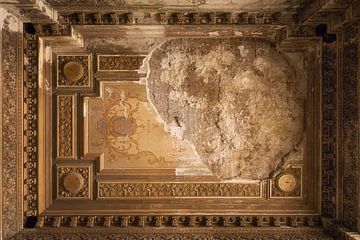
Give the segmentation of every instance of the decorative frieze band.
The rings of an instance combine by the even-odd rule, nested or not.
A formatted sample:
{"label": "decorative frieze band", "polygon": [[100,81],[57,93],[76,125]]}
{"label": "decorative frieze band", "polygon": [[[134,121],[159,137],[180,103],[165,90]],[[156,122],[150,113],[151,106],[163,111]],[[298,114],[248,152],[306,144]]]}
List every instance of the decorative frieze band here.
{"label": "decorative frieze band", "polygon": [[24,66],[24,110],[25,114],[24,135],[24,144],[25,148],[24,161],[24,168],[26,178],[25,181],[26,186],[25,193],[25,216],[36,216],[38,203],[37,200],[37,169],[38,155],[37,151],[38,145],[37,129],[38,129],[37,123],[38,109],[37,101],[38,73],[38,51],[37,53],[38,45],[38,36],[26,33],[24,35],[24,62],[26,63]]}
{"label": "decorative frieze band", "polygon": [[143,63],[143,61],[146,56],[142,55],[98,55],[98,71],[134,71],[139,70],[141,66]]}
{"label": "decorative frieze band", "polygon": [[174,215],[170,216],[154,215],[109,215],[105,216],[38,216],[36,226],[37,228],[50,227],[56,228],[65,226],[76,227],[86,227],[90,228],[102,226],[103,227],[120,227],[124,228],[129,227],[137,227],[141,228],[148,227],[166,227],[187,228],[210,227],[214,228],[227,227],[281,227],[285,226],[292,227],[315,227],[320,225],[320,218],[318,215],[286,216],[282,215],[276,216],[260,215],[256,216],[216,215],[213,216],[209,215]]}
{"label": "decorative frieze band", "polygon": [[262,190],[262,183],[183,183],[127,183],[105,182],[98,182],[98,195],[99,199],[114,198],[141,197],[141,198],[154,197],[162,197],[166,198],[173,197],[237,197],[260,198]]}
{"label": "decorative frieze band", "polygon": [[34,24],[37,35],[71,35],[71,25],[154,25],[237,25],[265,25],[284,26],[287,24],[281,21],[281,12],[174,12],[170,11],[166,12],[130,12],[119,11],[115,12],[76,12],[59,15],[59,24]]}
{"label": "decorative frieze band", "polygon": [[279,24],[281,13],[279,12],[138,12],[134,13],[130,12],[79,12],[77,13],[73,13],[69,15],[63,15],[59,17],[60,24],[189,24],[264,24]]}

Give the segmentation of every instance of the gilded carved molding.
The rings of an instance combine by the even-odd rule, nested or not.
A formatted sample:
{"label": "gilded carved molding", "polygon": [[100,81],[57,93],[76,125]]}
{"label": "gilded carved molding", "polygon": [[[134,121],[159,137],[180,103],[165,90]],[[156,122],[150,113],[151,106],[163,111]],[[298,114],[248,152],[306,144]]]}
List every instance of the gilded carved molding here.
{"label": "gilded carved molding", "polygon": [[78,12],[66,15],[60,15],[59,20],[60,24],[128,24],[184,24],[188,25],[205,24],[280,24],[281,12],[203,12],[176,12],[172,11],[154,12],[135,12],[137,13],[123,12],[113,12],[109,13],[95,12]]}
{"label": "gilded carved molding", "polygon": [[26,188],[24,193],[25,199],[25,216],[37,216],[37,166],[38,158],[37,147],[38,141],[37,134],[38,128],[37,123],[38,109],[37,100],[38,74],[37,70],[38,66],[38,55],[37,51],[38,45],[38,36],[26,33],[24,35],[24,57],[26,60],[24,66],[24,92],[26,93],[24,99],[24,109],[25,115],[24,132],[25,138],[24,143],[25,147],[24,162],[24,171]]}
{"label": "gilded carved molding", "polygon": [[146,239],[167,240],[181,239],[194,240],[246,240],[316,240],[331,240],[318,228],[313,229],[305,228],[280,230],[274,231],[267,229],[251,229],[241,230],[234,228],[228,228],[227,231],[222,231],[209,228],[202,230],[196,229],[198,230],[191,229],[173,230],[169,229],[156,231],[147,229],[134,231],[129,231],[125,230],[119,231],[110,228],[105,231],[98,230],[96,231],[83,230],[80,232],[76,229],[73,230],[69,229],[66,231],[60,229],[56,230],[44,229],[40,231],[32,231],[28,230],[20,233],[12,238],[12,240],[34,240],[38,239],[47,240],[59,240],[72,239],[83,240],[87,239],[100,240],[112,239],[125,240],[135,240]]}
{"label": "gilded carved molding", "polygon": [[75,95],[57,95],[57,115],[58,113],[57,120],[57,157],[60,158],[75,159],[75,145],[76,143],[75,138],[76,120],[75,122],[76,115],[75,117],[76,107],[76,100]]}
{"label": "gilded carved molding", "polygon": [[98,12],[94,11],[90,12],[78,12],[70,11],[70,13],[64,13],[59,15],[59,23],[47,24],[34,24],[37,35],[71,35],[71,26],[80,25],[250,25],[257,26],[261,25],[272,26],[285,26],[286,24],[281,22],[281,13],[268,11],[264,12],[207,12],[203,11],[183,12],[169,11],[157,12],[137,11],[133,13],[130,11],[126,12],[122,11],[105,12]]}
{"label": "gilded carved molding", "polygon": [[143,61],[146,56],[144,55],[98,55],[98,71],[134,71],[139,70],[141,66],[143,63]]}
{"label": "gilded carved molding", "polygon": [[213,229],[219,229],[233,227],[240,227],[244,229],[251,227],[264,227],[273,228],[273,230],[278,230],[285,226],[294,228],[299,227],[316,227],[320,226],[320,217],[315,215],[290,216],[282,215],[271,216],[265,215],[258,215],[254,216],[248,215],[244,216],[228,215],[149,215],[129,215],[83,216],[71,216],[65,215],[49,216],[39,216],[37,219],[36,227],[40,228],[79,227],[96,228],[100,227],[113,228],[122,228],[137,229],[137,231],[141,231],[143,229],[151,228],[155,230],[161,227],[171,229],[195,229],[211,227]]}
{"label": "gilded carved molding", "polygon": [[262,184],[221,183],[126,183],[104,182],[98,182],[98,195],[99,199],[112,198],[141,197],[143,198],[152,197],[242,197],[261,198]]}
{"label": "gilded carved molding", "polygon": [[[21,90],[22,86],[22,34],[18,27],[19,22],[16,18],[5,14],[1,20],[0,35],[0,77],[1,97],[0,102],[1,106],[0,115],[1,119],[0,154],[1,161],[0,166],[0,182],[1,186],[0,201],[0,218],[0,238],[6,238],[17,232],[22,226],[22,185],[23,177],[21,172],[22,168],[23,142],[22,141],[23,134],[22,121],[23,121],[22,102],[23,94]],[[0,15],[4,13],[4,11],[0,11]]]}

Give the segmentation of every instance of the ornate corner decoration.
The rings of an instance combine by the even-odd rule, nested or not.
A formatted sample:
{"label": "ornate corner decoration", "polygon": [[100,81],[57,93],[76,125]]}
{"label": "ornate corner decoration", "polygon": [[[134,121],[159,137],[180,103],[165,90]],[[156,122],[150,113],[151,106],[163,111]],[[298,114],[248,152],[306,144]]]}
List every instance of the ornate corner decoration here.
{"label": "ornate corner decoration", "polygon": [[147,55],[97,55],[98,71],[135,71],[139,70],[146,56]]}
{"label": "ornate corner decoration", "polygon": [[76,99],[76,95],[57,95],[57,159],[75,159],[76,157]]}
{"label": "ornate corner decoration", "polygon": [[79,166],[61,165],[57,165],[56,173],[57,177],[57,193],[56,195],[58,199],[91,199],[92,194],[91,181],[92,183],[91,174],[92,169],[91,165],[89,166]]}
{"label": "ornate corner decoration", "polygon": [[90,88],[92,79],[91,78],[91,68],[92,64],[91,59],[91,55],[87,54],[88,55],[57,55],[57,88]]}
{"label": "ornate corner decoration", "polygon": [[186,197],[192,197],[196,198],[207,197],[231,197],[254,198],[262,198],[262,183],[251,184],[231,183],[154,183],[134,183],[98,182],[98,199],[111,199],[135,197],[146,198],[153,197],[157,198]]}
{"label": "ornate corner decoration", "polygon": [[270,197],[273,198],[301,198],[302,196],[302,188],[303,183],[302,178],[302,168],[301,166],[297,167],[292,167],[285,170],[281,173],[277,175],[274,179],[270,181]]}

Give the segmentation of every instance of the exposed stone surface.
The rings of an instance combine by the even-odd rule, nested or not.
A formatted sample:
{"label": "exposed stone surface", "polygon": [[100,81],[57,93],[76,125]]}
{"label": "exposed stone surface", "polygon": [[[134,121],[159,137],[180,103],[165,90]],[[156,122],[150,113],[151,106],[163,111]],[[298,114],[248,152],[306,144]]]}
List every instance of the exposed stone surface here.
{"label": "exposed stone surface", "polygon": [[192,143],[203,162],[218,176],[223,179],[229,179],[237,177],[245,179],[262,179],[267,177],[296,150],[303,138],[304,126],[304,99],[295,72],[283,55],[276,51],[269,42],[259,39],[232,38],[228,39],[176,39],[168,41],[154,51],[149,61],[150,72],[147,79],[148,97],[165,123],[168,131],[180,138]]}

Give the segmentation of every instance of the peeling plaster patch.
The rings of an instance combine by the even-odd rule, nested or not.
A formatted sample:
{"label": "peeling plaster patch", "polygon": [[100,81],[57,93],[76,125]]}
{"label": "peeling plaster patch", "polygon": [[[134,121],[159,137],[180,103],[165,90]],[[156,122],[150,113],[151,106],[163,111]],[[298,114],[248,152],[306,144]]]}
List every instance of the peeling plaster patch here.
{"label": "peeling plaster patch", "polygon": [[165,124],[167,131],[181,139],[188,141],[192,144],[198,155],[214,174],[222,179],[262,179],[266,178],[295,154],[303,138],[304,97],[301,92],[305,92],[304,86],[299,84],[295,72],[283,55],[276,51],[269,42],[260,39],[232,38],[228,39],[204,38],[200,39],[177,39],[169,40],[152,52],[149,62],[150,70],[147,79],[148,98]]}

